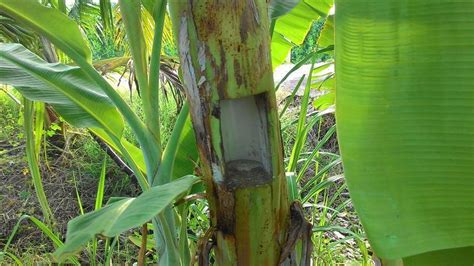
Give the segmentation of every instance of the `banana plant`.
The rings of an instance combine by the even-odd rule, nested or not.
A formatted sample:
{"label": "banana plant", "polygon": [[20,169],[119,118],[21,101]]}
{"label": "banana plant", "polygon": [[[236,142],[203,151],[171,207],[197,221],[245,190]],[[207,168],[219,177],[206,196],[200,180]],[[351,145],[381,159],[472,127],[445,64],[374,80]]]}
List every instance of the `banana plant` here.
{"label": "banana plant", "polygon": [[345,173],[351,197],[375,253],[386,265],[474,265],[474,79],[472,73],[474,66],[474,3],[470,1],[441,0],[437,1],[425,0],[336,0],[335,31],[336,40],[335,46],[337,82],[336,99],[337,130]]}
{"label": "banana plant", "polygon": [[[274,19],[298,8],[298,1],[272,1],[270,7],[267,1],[255,0],[217,1],[198,0],[194,1],[170,1],[170,12],[179,49],[184,82],[195,132],[197,139],[210,209],[211,228],[203,242],[204,249],[198,254],[202,264],[207,265],[213,248],[216,265],[310,265],[312,251],[311,236],[311,225],[306,221],[300,202],[289,202],[286,180],[284,175],[282,146],[272,71],[272,58],[270,54],[270,41]],[[307,6],[306,1],[301,1],[303,11]]]}
{"label": "banana plant", "polygon": [[[473,4],[467,1],[445,0],[385,0],[336,0],[335,29],[330,16],[325,28],[328,36],[334,28],[337,81],[336,102],[337,129],[350,193],[375,253],[386,264],[424,265],[449,264],[455,258],[458,265],[472,265],[474,261],[474,187],[473,116],[473,82],[470,71],[473,67],[474,35],[468,25],[474,24]],[[190,175],[175,181],[177,173],[181,176],[188,174],[182,169],[192,169],[192,163],[183,154],[195,154],[196,150],[186,150],[194,138],[185,106],[179,117],[171,139],[163,153],[160,140],[158,94],[158,78],[163,24],[167,1],[138,0],[120,1],[122,16],[139,84],[143,91],[145,122],[140,119],[92,66],[90,51],[76,24],[60,11],[47,8],[32,0],[2,0],[0,4],[1,13],[46,38],[73,61],[74,65],[52,64],[46,62],[20,44],[0,44],[0,82],[15,86],[27,99],[51,104],[71,125],[89,128],[122,156],[137,177],[144,193],[135,199],[123,199],[70,222],[66,243],[55,253],[60,258],[78,251],[83,244],[97,234],[112,236],[152,219],[156,227],[156,244],[163,265],[183,265],[189,263],[189,257],[180,253],[177,228],[172,202],[187,192],[199,179]],[[292,45],[300,43],[312,21],[319,16],[327,16],[332,1],[301,0],[284,2],[274,1],[270,12],[274,67],[283,61]],[[155,21],[155,33],[151,51],[144,40],[140,18],[142,5]],[[131,127],[140,143],[140,149],[123,140],[122,134],[125,122]],[[198,49],[188,65],[198,65],[203,55]],[[189,36],[182,35],[180,45],[185,47],[196,40]],[[320,38],[320,44],[329,43],[331,39]],[[187,30],[175,34],[189,34]],[[187,68],[186,75],[194,73]],[[146,207],[152,201],[153,209]],[[317,2],[324,6],[313,6]]]}
{"label": "banana plant", "polygon": [[[0,5],[2,11],[28,28],[47,38],[63,53],[73,61],[76,66],[46,63],[20,45],[3,45],[0,50],[3,63],[0,67],[4,74],[1,81],[14,86],[29,99],[49,103],[71,124],[78,127],[87,127],[121,155],[133,171],[146,194],[156,186],[166,186],[178,173],[185,174],[184,167],[176,167],[177,165],[189,163],[189,154],[195,154],[195,150],[184,152],[177,150],[191,147],[182,144],[187,143],[193,144],[194,136],[190,130],[186,130],[190,124],[185,120],[187,108],[183,108],[183,119],[178,119],[177,128],[163,155],[160,154],[161,144],[159,131],[158,78],[162,36],[165,19],[166,1],[120,1],[120,16],[129,42],[128,46],[134,65],[135,74],[143,96],[144,123],[137,117],[111,87],[91,66],[91,54],[75,23],[59,12],[44,7],[32,1],[4,1]],[[157,250],[165,250],[160,255],[160,262],[171,265],[188,264],[183,258],[176,250],[177,244],[173,211],[165,205],[160,214],[154,220],[157,230]],[[79,217],[71,221],[65,246],[55,253],[60,259],[77,251],[82,244],[96,234],[103,234],[109,236],[120,233],[116,230],[103,232],[104,228],[110,228],[112,224],[106,223],[87,234],[81,234],[82,225],[91,218]],[[291,10],[298,2],[273,1],[270,16],[273,20]],[[142,16],[142,4],[148,15],[154,20],[155,32],[152,44],[145,38]],[[135,133],[140,144],[142,151],[125,141],[122,137],[124,123],[128,124]],[[112,214],[90,214],[95,219],[109,220],[107,215],[117,216],[116,210],[124,209],[117,202],[109,206]],[[146,219],[151,219],[157,211],[146,213]],[[183,193],[183,190],[175,190],[174,198]],[[188,187],[196,180],[192,178],[192,182],[184,182]],[[128,226],[140,225],[136,220]],[[54,19],[55,24],[49,23],[47,19]]]}
{"label": "banana plant", "polygon": [[[187,192],[200,179],[190,176],[175,180],[176,173],[192,174],[194,165],[190,158],[196,158],[196,151],[193,144],[194,137],[189,128],[188,107],[183,107],[170,140],[162,155],[160,138],[158,94],[161,45],[161,36],[166,9],[166,1],[143,1],[144,5],[155,20],[155,35],[151,54],[147,54],[141,31],[140,10],[143,4],[139,1],[121,1],[120,6],[137,77],[141,88],[145,121],[141,121],[115,90],[94,68],[91,63],[91,53],[76,23],[58,10],[46,7],[33,0],[8,0],[0,2],[0,11],[21,25],[48,39],[53,45],[73,61],[74,65],[46,62],[20,44],[0,44],[0,82],[13,86],[27,99],[50,104],[70,124],[77,127],[88,128],[112,147],[124,160],[130,166],[144,193],[135,199],[128,199],[113,203],[99,210],[77,218],[70,222],[65,245],[54,254],[60,259],[79,251],[81,246],[98,234],[113,236],[152,219],[156,226],[155,236],[160,262],[166,265],[178,265],[187,264],[179,254],[174,210],[171,206],[172,202]],[[125,122],[131,127],[140,145],[139,149],[127,142],[122,135]],[[91,230],[84,225],[100,223]],[[154,205],[148,208],[151,199]]]}

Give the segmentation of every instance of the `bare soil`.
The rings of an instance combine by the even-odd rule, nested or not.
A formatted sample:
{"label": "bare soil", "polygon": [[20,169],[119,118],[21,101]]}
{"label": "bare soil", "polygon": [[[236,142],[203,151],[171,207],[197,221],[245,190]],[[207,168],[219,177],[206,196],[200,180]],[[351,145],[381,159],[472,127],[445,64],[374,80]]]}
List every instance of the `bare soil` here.
{"label": "bare soil", "polygon": [[[79,193],[84,212],[93,210],[95,203],[95,198],[99,176],[91,174],[88,168],[93,167],[100,169],[101,160],[95,162],[85,156],[83,148],[84,136],[74,136],[69,147],[64,147],[64,141],[53,139],[48,147],[47,158],[47,164],[43,163],[41,169],[44,189],[51,209],[55,218],[53,226],[63,239],[66,232],[67,222],[80,214],[79,202],[76,193],[76,188]],[[22,215],[26,214],[37,218],[43,221],[42,213],[37,199],[26,159],[24,143],[13,146],[7,141],[0,141],[0,250],[4,247],[15,225]],[[10,246],[16,251],[16,255],[21,255],[34,249],[34,253],[38,254],[52,252],[54,249],[49,239],[31,222],[24,220],[21,224]],[[139,192],[137,185],[121,172],[113,162],[109,162],[106,178],[106,184],[104,204],[110,196],[136,196]],[[45,161],[43,156],[41,162]]]}

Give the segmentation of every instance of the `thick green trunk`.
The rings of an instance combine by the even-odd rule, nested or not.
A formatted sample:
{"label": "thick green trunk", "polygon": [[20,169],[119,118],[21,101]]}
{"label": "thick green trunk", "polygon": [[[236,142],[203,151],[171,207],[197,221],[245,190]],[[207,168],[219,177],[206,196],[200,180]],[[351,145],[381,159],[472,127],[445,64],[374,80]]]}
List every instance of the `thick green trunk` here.
{"label": "thick green trunk", "polygon": [[[284,173],[280,129],[275,98],[270,53],[269,23],[267,9],[267,2],[263,0],[238,0],[230,1],[208,0],[170,1],[170,7],[178,42],[183,73],[191,113],[200,153],[201,163],[206,180],[208,198],[210,206],[213,245],[218,265],[279,265],[282,250],[288,249],[287,239],[290,223],[289,204]],[[201,254],[201,262],[205,263],[208,251],[204,250]]]}

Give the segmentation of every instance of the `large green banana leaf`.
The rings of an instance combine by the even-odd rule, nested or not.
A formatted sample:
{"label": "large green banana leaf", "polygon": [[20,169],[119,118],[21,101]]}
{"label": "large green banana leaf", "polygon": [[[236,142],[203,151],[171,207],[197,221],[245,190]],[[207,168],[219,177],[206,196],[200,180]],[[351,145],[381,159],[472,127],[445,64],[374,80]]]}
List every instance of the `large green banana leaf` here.
{"label": "large green banana leaf", "polygon": [[140,173],[145,171],[146,167],[142,151],[122,138],[124,122],[116,107],[98,85],[87,76],[80,68],[57,63],[52,64],[46,62],[19,44],[0,44],[0,83],[11,85],[21,92],[23,96],[31,100],[49,103],[68,122],[74,126],[90,129],[118,152],[134,169],[142,185],[146,186],[144,179]]}
{"label": "large green banana leaf", "polygon": [[9,15],[37,32],[40,32],[62,50],[72,52],[84,58],[90,62],[91,60],[91,52],[78,27],[73,20],[69,19],[66,15],[54,9],[45,7],[35,0],[0,0],[0,11],[4,11]]}
{"label": "large green banana leaf", "polygon": [[[474,265],[474,259],[474,230],[474,1],[448,0],[336,0],[336,51],[337,94],[336,98],[338,134],[347,181],[352,199],[376,254],[384,259],[398,259],[428,252],[435,252],[405,259],[408,264],[419,259],[415,265],[429,265],[428,259],[438,255],[444,257],[456,254],[447,265]],[[447,249],[459,249],[451,252]]]}
{"label": "large green banana leaf", "polygon": [[75,218],[68,223],[68,226],[65,245],[59,247],[54,254],[61,261],[80,250],[80,248],[97,235],[109,237],[114,237],[131,228],[137,227],[147,222],[161,212],[177,198],[191,188],[193,184],[197,182],[200,178],[193,176],[187,176],[161,186],[156,186],[144,192],[136,198],[126,198],[106,206],[100,209]]}
{"label": "large green banana leaf", "polygon": [[[139,143],[146,161],[147,171],[150,175],[156,172],[155,166],[159,160],[159,144],[157,140],[125,101],[105,79],[92,67],[90,57],[90,52],[76,24],[66,16],[57,10],[48,8],[37,3],[36,0],[5,0],[0,2],[0,11],[16,19],[17,22],[23,24],[32,29],[37,33],[47,37],[49,41],[63,52],[79,66],[82,72],[95,82],[114,104],[133,131]],[[143,181],[141,185],[146,185]],[[45,17],[44,14],[50,14]]]}
{"label": "large green banana leaf", "polygon": [[121,116],[114,105],[96,84],[79,68],[56,63],[48,63],[43,60],[19,44],[0,44],[0,83],[7,84],[15,87],[27,98],[31,100],[45,102],[51,104],[55,109],[59,113],[71,124],[78,127],[84,127],[101,128],[118,137],[122,135],[124,124]]}

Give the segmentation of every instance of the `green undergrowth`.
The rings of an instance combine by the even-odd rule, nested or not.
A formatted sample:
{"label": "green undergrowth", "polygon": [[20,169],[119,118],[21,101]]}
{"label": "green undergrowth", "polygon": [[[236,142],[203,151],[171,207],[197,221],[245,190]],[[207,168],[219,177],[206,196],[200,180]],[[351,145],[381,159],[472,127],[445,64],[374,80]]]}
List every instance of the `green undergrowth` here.
{"label": "green undergrowth", "polygon": [[17,146],[21,142],[23,138],[23,134],[20,130],[23,124],[22,115],[20,111],[22,107],[14,101],[19,100],[20,95],[10,88],[0,86],[0,141],[7,143],[12,146]]}
{"label": "green undergrowth", "polygon": [[[302,134],[298,128],[298,122],[301,118],[303,97],[295,97],[289,104],[287,109],[281,119],[282,133],[285,155],[285,167],[289,166],[291,159],[297,162],[294,170],[287,173],[291,193],[293,199],[302,201],[308,219],[314,226],[313,242],[314,246],[313,254],[315,265],[353,264],[358,265],[370,263],[370,249],[351,203],[344,180],[335,131],[335,119],[332,113],[320,116],[309,104],[306,114],[306,123],[312,125],[306,134]],[[49,125],[46,143],[43,147],[42,158],[42,171],[46,192],[56,220],[54,230],[62,238],[65,234],[67,221],[80,214],[94,209],[98,183],[104,159],[104,152],[93,138],[85,131],[71,128],[61,120]],[[21,108],[5,93],[0,93],[1,115],[0,126],[2,139],[8,140],[9,146],[3,149],[4,156],[0,156],[2,169],[9,162],[14,166],[2,171],[2,178],[8,175],[16,178],[4,179],[9,183],[3,187],[20,186],[19,192],[12,188],[3,190],[4,198],[9,196],[14,212],[0,238],[0,251],[4,248],[16,222],[25,213],[41,219],[41,214],[29,176],[23,148],[18,148],[14,154],[9,150],[22,145],[24,141],[22,135]],[[48,264],[52,262],[49,253],[54,250],[51,239],[35,224],[26,218],[19,226],[7,251],[25,264]],[[103,263],[109,253],[112,262],[131,264],[135,261],[141,239],[138,228],[120,236],[117,240],[99,238],[80,253],[79,262],[87,264]],[[123,196],[137,196],[140,192],[138,184],[121,170],[112,159],[106,157],[106,170],[104,194],[104,205],[110,197]],[[208,205],[204,199],[198,199],[187,204],[187,224],[190,249],[196,251],[199,240],[209,228]],[[161,117],[162,141],[166,143],[176,120],[177,108],[173,100],[162,97],[160,104],[161,108]],[[139,93],[123,91],[122,95],[137,113],[141,114]],[[136,144],[130,129],[125,127],[124,137]],[[302,143],[302,148],[297,155],[292,154],[296,143]],[[11,256],[4,255],[2,263],[13,263]],[[156,257],[150,256],[145,260],[149,263],[156,262]],[[150,251],[154,246],[150,235],[149,245]],[[22,181],[16,183],[11,180],[16,179]],[[285,99],[279,105],[284,106]]]}
{"label": "green undergrowth", "polygon": [[[308,219],[313,225],[313,256],[315,265],[330,265],[351,263],[357,265],[366,265],[370,263],[370,248],[360,223],[350,200],[344,178],[335,129],[335,118],[333,112],[317,118],[317,112],[310,106],[308,107],[307,124],[315,123],[305,136],[298,131],[297,124],[301,114],[301,107],[302,97],[295,97],[281,118],[282,135],[285,154],[285,165],[288,169],[289,162],[292,158],[292,153],[295,143],[303,141],[303,147],[295,160],[298,162],[294,171],[286,173],[290,186],[290,195],[294,194],[295,199],[302,201]],[[285,99],[280,105],[284,105]]]}
{"label": "green undergrowth", "polygon": [[[45,140],[40,155],[42,180],[55,220],[54,225],[45,227],[51,229],[61,240],[65,235],[67,222],[80,214],[94,210],[99,180],[104,158],[106,158],[106,165],[104,195],[103,205],[112,197],[137,196],[140,192],[139,186],[134,178],[130,178],[110,157],[106,156],[104,151],[86,130],[72,128],[61,119],[54,121],[49,121],[44,130]],[[14,257],[25,265],[48,264],[54,263],[50,254],[56,247],[43,229],[29,219],[22,220],[15,233],[14,228],[23,215],[27,214],[42,220],[41,210],[37,201],[26,161],[23,130],[22,107],[11,96],[17,97],[21,101],[21,96],[9,87],[10,96],[4,91],[0,91],[0,178],[2,182],[0,189],[0,225],[0,265],[15,264]],[[139,247],[127,238],[135,233],[131,230],[128,234],[121,236],[111,248],[113,239],[98,239],[95,245],[89,246],[80,254],[79,262],[85,264],[103,263],[109,250],[112,261],[131,264],[135,262]],[[177,109],[176,105],[171,99],[161,98],[162,138],[166,143],[176,119]],[[135,111],[139,112],[140,96],[135,92],[130,96],[128,92],[121,93]],[[129,128],[125,128],[124,135],[131,143],[136,143]],[[11,243],[4,249],[11,236]]]}

